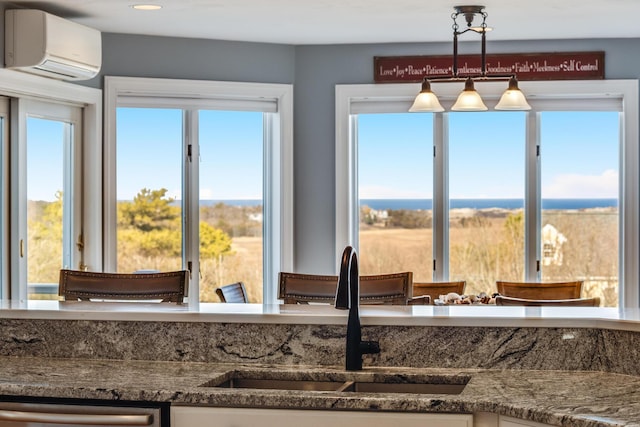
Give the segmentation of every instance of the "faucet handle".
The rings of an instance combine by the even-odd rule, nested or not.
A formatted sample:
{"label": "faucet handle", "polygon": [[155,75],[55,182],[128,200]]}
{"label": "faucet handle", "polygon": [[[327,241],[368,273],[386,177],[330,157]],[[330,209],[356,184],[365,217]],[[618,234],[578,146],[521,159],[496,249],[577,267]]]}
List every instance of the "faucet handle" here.
{"label": "faucet handle", "polygon": [[380,349],[379,342],[377,341],[361,341],[359,347],[361,355],[362,354],[376,354],[380,353]]}

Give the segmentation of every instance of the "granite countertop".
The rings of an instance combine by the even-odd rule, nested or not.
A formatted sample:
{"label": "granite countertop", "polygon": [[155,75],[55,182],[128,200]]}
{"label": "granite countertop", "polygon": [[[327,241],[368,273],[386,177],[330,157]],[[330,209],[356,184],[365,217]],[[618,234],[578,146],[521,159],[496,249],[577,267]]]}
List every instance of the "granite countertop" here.
{"label": "granite countertop", "polygon": [[[0,319],[82,320],[107,321],[117,320],[126,321],[143,321],[219,323],[302,324],[327,325],[345,325],[348,314],[345,310],[337,310],[331,305],[259,304],[236,304],[202,303],[197,305],[166,303],[62,301],[44,300],[13,301],[0,299]],[[444,306],[422,305],[412,306],[364,305],[359,308],[362,326],[380,325],[385,326],[465,326],[502,327],[506,325],[517,327],[591,327],[616,330],[640,331],[640,309],[605,307],[541,307],[480,305],[448,305]]]}
{"label": "granite countertop", "polygon": [[[192,405],[297,408],[343,410],[364,410],[461,413],[490,412],[561,427],[640,427],[640,377],[602,372],[414,368],[369,368],[356,372],[346,372],[340,367],[256,365],[139,361],[0,357],[0,395],[141,401],[160,401],[180,405]],[[242,369],[270,373],[271,377],[338,378],[366,379],[391,373],[407,378],[414,376],[435,378],[443,382],[457,382],[468,377],[468,383],[461,394],[426,394],[367,393],[234,389],[202,387],[204,383],[221,381],[233,371]]]}

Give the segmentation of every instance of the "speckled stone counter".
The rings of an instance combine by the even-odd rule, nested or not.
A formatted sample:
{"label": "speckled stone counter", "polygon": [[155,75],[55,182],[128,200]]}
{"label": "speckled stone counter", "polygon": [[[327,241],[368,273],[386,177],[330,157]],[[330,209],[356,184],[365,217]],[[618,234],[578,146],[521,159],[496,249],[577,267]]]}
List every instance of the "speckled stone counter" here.
{"label": "speckled stone counter", "polygon": [[[347,372],[339,367],[329,367],[208,364],[204,363],[90,360],[38,358],[4,358],[0,359],[0,395],[141,401],[161,401],[179,405],[201,405],[214,406],[311,409],[470,413],[489,412],[564,427],[640,427],[640,377],[597,372],[567,372],[553,371],[410,368],[366,368],[360,372]],[[271,376],[315,378],[319,375],[332,378],[364,379],[391,373],[407,378],[414,376],[429,376],[443,381],[468,376],[470,380],[460,395],[435,394],[431,395],[380,393],[371,393],[229,389],[200,386],[210,381],[215,383],[236,369],[247,369],[262,372],[268,371]]]}
{"label": "speckled stone counter", "polygon": [[172,305],[162,312],[143,312],[140,306],[125,306],[115,311],[79,304],[62,304],[52,309],[0,309],[0,395],[168,402],[183,405],[195,405],[430,412],[493,413],[564,427],[640,427],[640,315],[636,312],[616,313],[612,311],[480,308],[362,308],[363,339],[380,341],[381,353],[365,360],[365,372],[350,375],[369,375],[391,372],[406,375],[434,375],[446,379],[467,374],[470,380],[461,394],[437,395],[240,390],[199,387],[207,381],[220,379],[236,368],[263,370],[291,375],[344,375],[346,312],[320,307],[256,307],[250,304],[218,304],[219,312],[190,312],[188,308]]}
{"label": "speckled stone counter", "polygon": [[[341,325],[181,322],[157,321],[0,319],[0,356],[143,360],[221,363],[264,363],[286,365],[339,365],[343,363],[346,327]],[[590,328],[439,326],[363,326],[363,339],[380,341],[381,352],[366,363],[370,366],[561,370],[604,371],[640,376],[640,332]]]}

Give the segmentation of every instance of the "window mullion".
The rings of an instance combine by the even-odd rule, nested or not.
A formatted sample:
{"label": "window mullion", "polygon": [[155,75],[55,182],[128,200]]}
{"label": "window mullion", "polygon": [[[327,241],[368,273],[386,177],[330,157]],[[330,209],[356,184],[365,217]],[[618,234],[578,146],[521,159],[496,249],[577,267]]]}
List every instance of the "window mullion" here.
{"label": "window mullion", "polygon": [[198,110],[183,110],[183,192],[183,214],[181,219],[183,235],[183,268],[190,269],[190,276],[188,294],[189,303],[191,307],[197,307],[199,303],[199,285],[200,273],[199,250],[200,239],[199,232],[199,155]]}
{"label": "window mullion", "polygon": [[526,124],[525,176],[525,210],[524,214],[525,218],[525,246],[524,250],[525,264],[525,280],[530,281],[538,281],[541,276],[539,265],[541,258],[540,248],[541,212],[541,174],[540,161],[541,157],[540,144],[540,113],[532,111],[527,113]]}
{"label": "window mullion", "polygon": [[448,114],[444,114],[434,114],[433,138],[434,144],[435,154],[433,158],[433,223],[432,227],[433,233],[433,252],[434,264],[433,281],[448,281],[449,273],[449,198],[448,172],[449,168],[448,161],[449,156],[448,125]]}

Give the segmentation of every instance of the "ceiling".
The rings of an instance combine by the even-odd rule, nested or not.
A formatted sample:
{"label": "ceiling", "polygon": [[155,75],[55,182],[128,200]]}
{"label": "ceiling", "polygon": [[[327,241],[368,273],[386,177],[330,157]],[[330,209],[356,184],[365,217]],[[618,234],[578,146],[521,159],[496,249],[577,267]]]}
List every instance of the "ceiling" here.
{"label": "ceiling", "polygon": [[[319,44],[448,41],[452,40],[451,15],[455,5],[477,4],[450,0],[167,0],[14,0],[4,3],[11,7],[40,9],[105,32],[291,44],[296,45]],[[640,37],[640,27],[635,20],[640,14],[640,0],[483,0],[488,15],[487,24],[495,30],[488,34],[488,40],[503,40]],[[162,9],[154,11],[139,11],[130,7],[137,3],[152,3],[162,5]]]}

